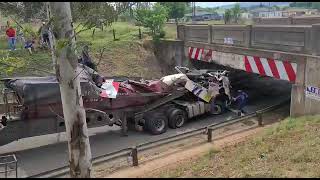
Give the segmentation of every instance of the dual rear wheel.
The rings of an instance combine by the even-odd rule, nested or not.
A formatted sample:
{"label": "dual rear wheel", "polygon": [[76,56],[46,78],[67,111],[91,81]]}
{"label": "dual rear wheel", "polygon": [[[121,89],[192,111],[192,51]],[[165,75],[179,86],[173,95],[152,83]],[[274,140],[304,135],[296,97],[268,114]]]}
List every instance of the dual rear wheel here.
{"label": "dual rear wheel", "polygon": [[145,119],[145,123],[144,128],[152,134],[155,135],[161,134],[167,131],[168,127],[172,128],[173,129],[179,128],[183,126],[187,119],[187,117],[186,112],[178,108],[173,107],[168,109],[165,113],[159,112],[151,112],[146,114],[144,118]]}

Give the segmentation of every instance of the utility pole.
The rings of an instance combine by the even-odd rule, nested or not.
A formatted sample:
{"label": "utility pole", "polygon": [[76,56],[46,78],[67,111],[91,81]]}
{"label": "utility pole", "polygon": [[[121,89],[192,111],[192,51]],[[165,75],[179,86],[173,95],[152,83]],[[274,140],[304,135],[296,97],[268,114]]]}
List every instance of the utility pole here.
{"label": "utility pole", "polygon": [[192,10],[192,22],[195,18],[196,14],[195,10],[196,12],[195,2],[191,2]]}
{"label": "utility pole", "polygon": [[84,110],[79,78],[77,70],[77,64],[78,66],[77,58],[75,54],[75,44],[74,31],[72,27],[72,20],[70,2],[50,2],[50,6],[51,12],[54,18],[54,27],[57,32],[57,43],[58,45],[55,50],[57,57],[56,75],[60,86],[61,97],[67,137],[68,142],[69,158],[70,176],[73,178],[90,178],[91,174],[92,162],[88,131],[86,121],[86,115]]}
{"label": "utility pole", "polygon": [[196,14],[196,2],[193,2],[193,15],[195,18]]}

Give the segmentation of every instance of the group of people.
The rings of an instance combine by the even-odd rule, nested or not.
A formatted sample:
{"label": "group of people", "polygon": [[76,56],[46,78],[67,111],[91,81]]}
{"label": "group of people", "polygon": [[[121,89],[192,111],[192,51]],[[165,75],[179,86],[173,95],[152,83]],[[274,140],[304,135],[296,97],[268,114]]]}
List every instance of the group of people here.
{"label": "group of people", "polygon": [[[19,29],[22,27],[18,27],[18,28],[17,32],[16,30],[8,21],[7,23],[8,29],[7,27],[6,33],[8,40],[8,45],[9,51],[13,51],[17,49],[16,48],[17,41],[21,43],[22,43],[23,47],[24,48],[28,50],[31,53],[31,55],[34,50],[34,46],[37,38],[32,35],[26,39],[25,38],[23,32]],[[43,22],[38,32],[40,33],[40,41],[47,45],[47,47],[50,47],[49,35],[48,31],[48,27],[47,27],[45,22]]]}

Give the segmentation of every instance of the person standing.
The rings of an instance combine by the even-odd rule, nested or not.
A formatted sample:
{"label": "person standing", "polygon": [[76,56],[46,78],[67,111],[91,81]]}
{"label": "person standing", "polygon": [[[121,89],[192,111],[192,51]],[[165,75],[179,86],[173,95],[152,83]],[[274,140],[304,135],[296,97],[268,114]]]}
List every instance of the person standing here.
{"label": "person standing", "polygon": [[246,112],[242,109],[246,106],[248,98],[248,94],[241,90],[238,90],[238,95],[234,98],[232,99],[237,103],[238,107],[238,116],[243,116],[245,113]]}
{"label": "person standing", "polygon": [[16,32],[14,28],[10,25],[8,29],[6,30],[6,34],[8,37],[8,43],[10,51],[15,50],[16,50]]}
{"label": "person standing", "polygon": [[44,22],[43,21],[42,25],[39,30],[40,36],[41,34],[42,45],[48,47],[46,48],[50,48],[49,32],[49,28],[47,24]]}
{"label": "person standing", "polygon": [[83,48],[82,52],[82,56],[80,60],[79,58],[79,63],[83,64],[87,66],[96,71],[97,71],[96,66],[93,62],[90,56],[89,55],[89,48],[86,44]]}
{"label": "person standing", "polygon": [[222,77],[222,82],[224,90],[225,88],[225,92],[228,96],[230,100],[231,99],[230,88],[230,82],[228,77],[228,73],[226,71]]}

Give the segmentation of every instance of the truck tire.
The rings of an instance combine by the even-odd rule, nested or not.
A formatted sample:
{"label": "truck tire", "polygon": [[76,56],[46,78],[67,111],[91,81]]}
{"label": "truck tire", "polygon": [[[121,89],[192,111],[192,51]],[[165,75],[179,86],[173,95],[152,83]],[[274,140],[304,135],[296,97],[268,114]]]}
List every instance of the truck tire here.
{"label": "truck tire", "polygon": [[146,114],[144,118],[145,120],[145,129],[149,131],[150,133],[154,135],[158,135],[163,133],[167,131],[168,125],[168,120],[166,116],[163,113],[157,112],[153,113],[150,113]]}
{"label": "truck tire", "polygon": [[219,115],[225,112],[225,106],[223,102],[219,101],[215,102],[212,104],[214,106],[211,111],[211,114],[218,115]]}
{"label": "truck tire", "polygon": [[183,110],[176,108],[171,108],[167,110],[168,123],[169,127],[173,129],[179,128],[183,126],[187,119],[187,115],[186,114]]}

